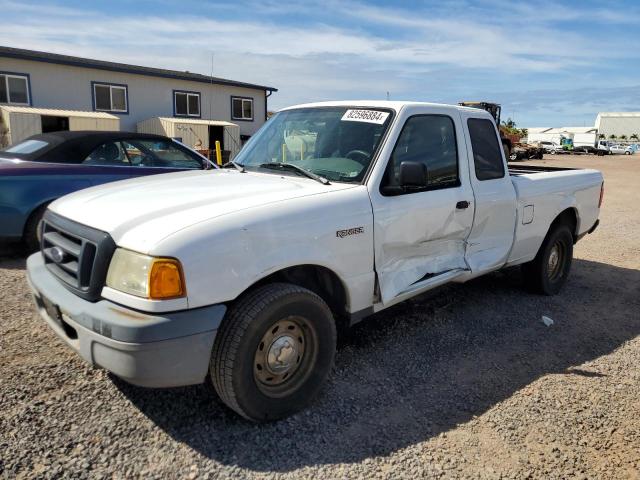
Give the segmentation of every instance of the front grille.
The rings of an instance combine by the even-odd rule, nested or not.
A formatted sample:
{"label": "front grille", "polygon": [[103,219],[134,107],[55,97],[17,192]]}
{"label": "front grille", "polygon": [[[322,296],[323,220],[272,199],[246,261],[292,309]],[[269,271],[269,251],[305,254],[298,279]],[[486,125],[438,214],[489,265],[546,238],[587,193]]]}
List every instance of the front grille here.
{"label": "front grille", "polygon": [[47,211],[44,216],[41,233],[41,249],[47,269],[58,278],[65,287],[85,299],[91,301],[98,300],[105,280],[109,263],[115,249],[115,244],[109,235],[105,232],[91,228]]}

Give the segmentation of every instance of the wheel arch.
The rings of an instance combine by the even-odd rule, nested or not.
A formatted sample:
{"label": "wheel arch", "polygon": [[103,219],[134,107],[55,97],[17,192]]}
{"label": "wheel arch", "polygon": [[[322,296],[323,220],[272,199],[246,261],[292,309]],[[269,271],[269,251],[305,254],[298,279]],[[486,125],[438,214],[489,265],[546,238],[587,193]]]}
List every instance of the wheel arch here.
{"label": "wheel arch", "polygon": [[256,281],[242,292],[243,293],[265,284],[279,282],[290,283],[310,290],[322,298],[330,308],[336,319],[345,320],[349,318],[349,297],[348,290],[344,282],[339,275],[329,268],[315,264],[300,264],[286,267],[271,273]]}
{"label": "wheel arch", "polygon": [[22,229],[22,238],[24,239],[27,232],[26,231],[36,214],[38,214],[40,210],[47,207],[51,203],[57,199],[55,198],[45,200],[41,201],[31,209],[29,213],[25,216],[25,220]]}
{"label": "wheel arch", "polygon": [[569,227],[573,237],[574,244],[578,241],[579,218],[577,210],[575,207],[568,207],[559,213],[551,223],[547,235],[548,235],[555,226],[561,224],[567,225]]}

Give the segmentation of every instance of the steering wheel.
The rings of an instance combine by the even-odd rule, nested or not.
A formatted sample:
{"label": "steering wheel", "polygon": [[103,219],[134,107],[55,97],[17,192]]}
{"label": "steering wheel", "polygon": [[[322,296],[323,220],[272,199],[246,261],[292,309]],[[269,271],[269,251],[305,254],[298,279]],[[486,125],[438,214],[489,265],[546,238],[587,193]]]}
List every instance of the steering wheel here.
{"label": "steering wheel", "polygon": [[350,159],[356,161],[366,167],[370,159],[370,153],[363,150],[355,149],[348,152],[345,157]]}

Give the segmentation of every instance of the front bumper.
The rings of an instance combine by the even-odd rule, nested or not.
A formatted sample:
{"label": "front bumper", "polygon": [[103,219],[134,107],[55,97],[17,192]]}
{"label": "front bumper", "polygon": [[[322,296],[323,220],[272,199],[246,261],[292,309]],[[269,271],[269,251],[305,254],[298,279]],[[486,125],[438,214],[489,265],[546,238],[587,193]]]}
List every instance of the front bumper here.
{"label": "front bumper", "polygon": [[218,328],[226,311],[225,305],[216,305],[185,311],[151,315],[124,307],[107,300],[101,300],[95,303],[84,300],[66,289],[46,268],[41,253],[37,252],[27,259],[27,277],[39,313],[54,331],[85,360],[94,366],[108,370],[132,384],[148,387],[172,387],[202,383],[206,377],[212,348]]}

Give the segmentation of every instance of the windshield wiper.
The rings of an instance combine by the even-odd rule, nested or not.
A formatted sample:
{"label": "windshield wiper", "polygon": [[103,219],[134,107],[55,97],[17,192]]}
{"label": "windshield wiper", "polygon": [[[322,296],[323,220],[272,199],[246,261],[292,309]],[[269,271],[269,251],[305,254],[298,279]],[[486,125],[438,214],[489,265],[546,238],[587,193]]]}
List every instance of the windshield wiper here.
{"label": "windshield wiper", "polygon": [[229,161],[228,163],[223,166],[223,168],[229,168],[229,164],[230,165],[234,167],[239,171],[242,173],[245,173],[246,171],[245,167],[243,165],[239,164],[234,161]]}
{"label": "windshield wiper", "polygon": [[312,172],[302,168],[294,164],[282,162],[269,162],[258,165],[260,168],[273,169],[275,170],[280,169],[286,169],[297,172],[307,177],[317,181],[325,185],[330,185],[330,182],[325,178]]}

